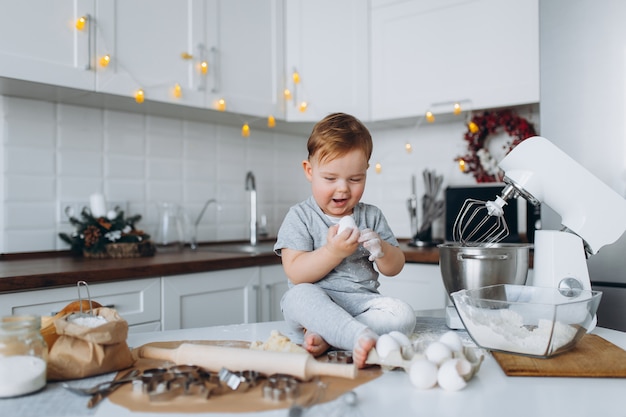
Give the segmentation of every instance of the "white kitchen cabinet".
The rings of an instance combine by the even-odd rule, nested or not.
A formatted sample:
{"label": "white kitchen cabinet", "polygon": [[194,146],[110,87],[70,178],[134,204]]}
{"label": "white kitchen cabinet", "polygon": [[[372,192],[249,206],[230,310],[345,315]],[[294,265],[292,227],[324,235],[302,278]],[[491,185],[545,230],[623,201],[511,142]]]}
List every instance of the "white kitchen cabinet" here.
{"label": "white kitchen cabinet", "polygon": [[280,265],[240,268],[235,269],[163,277],[163,326],[165,330],[268,321],[282,320],[282,313],[280,309],[280,300],[287,287],[287,279]]}
{"label": "white kitchen cabinet", "polygon": [[399,275],[392,277],[388,277],[380,275],[379,280],[381,284],[378,290],[384,295],[394,297],[404,300],[412,306],[414,310],[428,310],[445,308],[448,301],[448,296],[444,286],[439,267],[438,265],[410,263],[407,263]]}
{"label": "white kitchen cabinet", "polygon": [[[167,102],[202,108],[205,104],[208,75],[202,75],[200,68],[201,61],[208,60],[208,48],[206,44],[204,14],[208,3],[203,0],[192,0],[184,2],[173,0],[112,0],[97,3],[96,20],[97,60],[108,54],[111,58],[106,68],[98,64],[97,68],[96,91],[129,97],[132,101],[139,89],[143,90],[145,101]],[[175,96],[175,86],[180,85],[181,97]]]}
{"label": "white kitchen cabinet", "polygon": [[[226,103],[226,111],[265,118],[271,114],[278,118],[282,101],[282,90],[278,70],[283,51],[282,36],[282,2],[278,0],[209,0],[205,9],[205,26],[210,62],[209,74],[210,82],[207,103],[209,108],[216,109],[218,99],[224,99]],[[242,120],[250,123],[254,120]]]}
{"label": "white kitchen cabinet", "polygon": [[163,330],[255,322],[256,320],[256,294],[255,287],[259,281],[259,267],[254,267],[233,269],[164,277],[162,281],[163,305]]}
{"label": "white kitchen cabinet", "polygon": [[280,302],[283,295],[288,289],[288,279],[285,273],[282,265],[273,265],[269,266],[264,266],[260,268],[260,279],[258,295],[257,314],[257,322],[275,321],[279,321],[284,319],[280,306]]}
{"label": "white kitchen cabinet", "polygon": [[[341,111],[352,114],[363,120],[369,120],[369,14],[368,3],[360,0],[318,0],[314,1],[300,0],[284,1],[285,13],[285,56],[283,81],[285,87],[292,91],[293,99],[285,102],[286,121],[318,121],[329,113]],[[292,76],[295,69],[299,73],[301,82],[294,87]],[[298,104],[305,100],[309,105],[305,112],[300,111]]]}
{"label": "white kitchen cabinet", "polygon": [[[89,285],[89,293],[92,300],[110,308],[114,308],[129,325],[129,332],[136,332],[160,330],[161,312],[161,278],[149,278],[107,283],[98,283]],[[32,314],[43,316],[53,316],[71,302],[78,299],[78,290],[76,286],[0,294],[0,316]],[[86,290],[81,285],[81,298],[87,298]]]}
{"label": "white kitchen cabinet", "polygon": [[14,79],[86,90],[93,90],[95,81],[93,66],[94,37],[88,21],[83,31],[78,31],[75,26],[76,20],[82,16],[93,16],[95,0],[22,0],[3,3],[0,15],[0,78]]}
{"label": "white kitchen cabinet", "polygon": [[371,89],[372,119],[377,120],[421,116],[430,109],[434,112],[452,112],[454,102],[466,100],[465,108],[482,109],[539,102],[539,63],[538,0],[505,1],[497,0],[465,1],[461,0],[419,1],[377,0],[372,3],[371,18],[371,64],[372,74]]}

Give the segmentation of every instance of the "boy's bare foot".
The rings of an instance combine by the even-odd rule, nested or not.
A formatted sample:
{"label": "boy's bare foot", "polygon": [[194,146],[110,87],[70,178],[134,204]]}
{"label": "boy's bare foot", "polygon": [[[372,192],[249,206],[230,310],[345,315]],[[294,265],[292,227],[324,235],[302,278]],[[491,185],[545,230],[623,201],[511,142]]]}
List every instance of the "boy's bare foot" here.
{"label": "boy's bare foot", "polygon": [[304,337],[303,346],[309,353],[315,357],[319,356],[325,353],[330,347],[330,346],[319,334],[307,331],[306,330]]}
{"label": "boy's bare foot", "polygon": [[355,345],[353,352],[353,361],[357,368],[365,368],[365,362],[371,349],[375,347],[377,339],[377,335],[369,329],[367,329],[361,333]]}

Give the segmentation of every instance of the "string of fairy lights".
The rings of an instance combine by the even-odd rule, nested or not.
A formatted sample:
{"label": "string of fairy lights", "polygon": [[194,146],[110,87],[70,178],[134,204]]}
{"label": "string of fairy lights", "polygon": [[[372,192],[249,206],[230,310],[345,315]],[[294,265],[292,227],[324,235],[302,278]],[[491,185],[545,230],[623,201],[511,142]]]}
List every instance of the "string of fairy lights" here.
{"label": "string of fairy lights", "polygon": [[[301,75],[297,69],[293,68],[289,78],[282,92],[283,97],[286,103],[291,102],[302,113],[306,112],[310,105],[306,99],[306,91],[303,85]],[[460,116],[464,110],[470,115],[471,100],[464,99],[456,101],[432,103],[423,116],[419,117],[414,128],[419,129],[423,122],[434,123],[436,119],[435,113],[451,113],[455,116]],[[158,85],[144,86],[132,73],[129,69],[124,67],[123,63],[117,58],[116,65],[121,68],[137,83],[137,87],[131,94],[137,104],[142,104],[146,99],[146,89],[152,89],[156,87],[169,88],[173,97],[177,99],[184,98],[185,90],[179,82],[165,83]],[[187,52],[182,52],[180,58],[184,60],[198,60],[194,69],[203,77],[210,76],[210,66],[204,52],[197,57]],[[276,125],[276,117],[272,114],[268,114],[266,118],[261,117],[253,119],[242,120],[241,137],[249,137],[251,133],[251,125],[264,120],[267,127],[273,129]],[[75,23],[75,29],[82,32],[88,30],[92,36],[100,35],[96,21],[89,15],[85,15],[78,18]],[[96,58],[97,64],[103,69],[107,69],[114,58],[108,52]],[[223,96],[214,101],[213,105],[215,110],[222,112],[227,111],[227,101]],[[413,148],[411,142],[407,141],[404,146],[406,153],[410,154]],[[382,164],[379,160],[374,166],[376,173],[380,174],[382,170]],[[99,39],[104,46],[107,51],[105,39]],[[202,79],[203,83],[206,84],[206,79]],[[88,67],[91,68],[91,62]]]}
{"label": "string of fairy lights", "polygon": [[[451,114],[455,117],[461,117],[464,111],[466,114],[466,123],[471,124],[472,113],[471,104],[471,100],[467,99],[461,99],[463,100],[441,102],[431,103],[424,115],[418,118],[412,130],[417,131],[424,122],[431,124],[435,123],[436,119],[436,114]],[[404,149],[407,154],[411,154],[413,150],[413,146],[410,140],[407,140],[404,145]],[[380,158],[374,165],[375,172],[378,174],[382,173],[383,165]]]}
{"label": "string of fairy lights", "polygon": [[[293,68],[290,78],[291,82],[286,84],[282,92],[285,102],[292,102],[302,114],[309,108],[309,102],[305,99],[301,99],[305,95],[305,90],[302,85],[302,77],[296,68]],[[179,82],[168,84],[145,86],[132,73],[129,69],[124,67],[118,58],[116,65],[123,69],[137,84],[137,88],[131,93],[137,103],[142,104],[146,99],[146,89],[151,88],[160,87],[169,88],[173,97],[177,99],[182,99],[185,93],[184,89]],[[276,125],[276,117],[272,114],[268,114],[267,118],[261,118],[242,120],[241,135],[244,137],[249,137],[251,132],[251,125],[260,121],[264,120],[268,128],[274,128]],[[99,32],[96,21],[89,15],[85,15],[78,18],[75,23],[75,29],[81,32],[89,30],[91,35],[96,36]],[[197,64],[194,69],[202,76],[205,77],[209,75],[209,61],[203,56],[198,58],[188,52],[184,52],[179,56],[184,60],[192,60],[197,59]],[[96,58],[96,60],[100,68],[105,69],[111,64],[114,58],[110,53],[106,53]],[[227,100],[223,97],[219,97],[213,104],[215,110],[222,112],[227,111]],[[106,44],[105,39],[99,39],[105,46]],[[91,62],[88,67],[91,68]],[[104,50],[109,49],[105,47]]]}

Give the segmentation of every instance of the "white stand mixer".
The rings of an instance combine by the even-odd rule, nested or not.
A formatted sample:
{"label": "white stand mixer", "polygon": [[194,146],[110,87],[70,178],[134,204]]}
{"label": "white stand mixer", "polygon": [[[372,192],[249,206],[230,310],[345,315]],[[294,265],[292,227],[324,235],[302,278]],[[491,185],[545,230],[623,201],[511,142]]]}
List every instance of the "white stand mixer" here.
{"label": "white stand mixer", "polygon": [[545,203],[561,216],[561,222],[564,227],[563,231],[541,230],[536,232],[534,246],[534,275],[529,285],[545,287],[591,289],[591,284],[586,259],[595,254],[604,246],[616,242],[626,230],[626,200],[545,138],[537,136],[527,139],[515,147],[498,165],[505,171],[504,181],[507,185],[501,194],[503,199],[519,195],[534,204]]}
{"label": "white stand mixer", "polygon": [[[539,230],[535,232],[534,249],[534,276],[526,284],[541,287],[557,288],[565,290],[574,288],[592,290],[586,259],[595,254],[604,246],[616,242],[626,230],[626,200],[549,141],[542,137],[536,136],[527,139],[516,146],[498,165],[505,172],[504,181],[506,185],[500,196],[493,201],[468,200],[457,218],[458,242],[465,246],[488,245],[498,242],[509,233],[503,218],[503,209],[509,199],[520,196],[535,205],[545,203],[561,216],[562,230]],[[449,318],[448,325],[453,328],[461,324]],[[480,242],[472,241],[471,236],[480,236]],[[595,327],[594,323],[588,331]]]}

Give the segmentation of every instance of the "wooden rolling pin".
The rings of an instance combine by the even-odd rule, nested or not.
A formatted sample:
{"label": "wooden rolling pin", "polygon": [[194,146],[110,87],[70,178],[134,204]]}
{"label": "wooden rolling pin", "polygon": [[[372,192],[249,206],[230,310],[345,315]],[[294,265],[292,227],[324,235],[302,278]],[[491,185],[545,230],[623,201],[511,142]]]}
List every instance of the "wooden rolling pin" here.
{"label": "wooden rolling pin", "polygon": [[299,353],[268,351],[218,346],[184,343],[174,349],[159,348],[151,346],[142,346],[138,351],[139,358],[145,358],[167,360],[179,365],[196,365],[213,372],[219,372],[223,367],[233,372],[249,370],[253,370],[267,375],[278,374],[287,374],[304,380],[308,380],[315,376],[331,376],[354,379],[357,373],[357,368],[352,364],[337,364],[318,361],[308,353]]}

